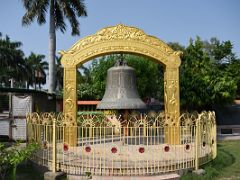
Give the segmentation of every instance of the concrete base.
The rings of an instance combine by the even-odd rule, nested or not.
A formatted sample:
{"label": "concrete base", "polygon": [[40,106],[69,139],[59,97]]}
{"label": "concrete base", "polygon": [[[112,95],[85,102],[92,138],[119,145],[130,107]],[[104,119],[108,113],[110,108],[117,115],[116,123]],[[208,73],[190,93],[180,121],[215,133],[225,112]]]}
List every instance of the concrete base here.
{"label": "concrete base", "polygon": [[203,169],[200,169],[192,171],[192,173],[197,175],[202,176],[205,174],[205,170]]}
{"label": "concrete base", "polygon": [[56,172],[54,173],[49,171],[49,172],[44,173],[44,180],[62,180],[66,178],[66,173],[62,172]]}
{"label": "concrete base", "polygon": [[235,140],[240,140],[240,135],[238,134],[229,134],[231,135],[227,134],[225,135],[221,134],[218,134],[217,136],[217,140],[220,141]]}
{"label": "concrete base", "polygon": [[180,178],[181,177],[177,174],[163,174],[165,175],[151,176],[94,176],[93,175],[92,180],[179,180]]}
{"label": "concrete base", "polygon": [[181,176],[180,177],[186,174],[191,170],[189,169],[184,169],[176,171],[177,174]]}
{"label": "concrete base", "polygon": [[181,177],[177,174],[163,174],[165,175],[151,176],[92,176],[92,178],[87,176],[86,176],[68,175],[67,178],[69,180],[179,180],[180,178]]}
{"label": "concrete base", "polygon": [[83,176],[79,175],[67,175],[67,180],[92,180],[92,176],[88,177],[90,176],[86,176],[82,175]]}

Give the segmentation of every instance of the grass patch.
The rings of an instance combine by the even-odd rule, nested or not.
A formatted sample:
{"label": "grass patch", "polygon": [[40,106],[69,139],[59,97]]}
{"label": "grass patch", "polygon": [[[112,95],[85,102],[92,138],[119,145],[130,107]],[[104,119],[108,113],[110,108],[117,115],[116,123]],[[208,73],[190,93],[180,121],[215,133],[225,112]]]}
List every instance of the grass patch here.
{"label": "grass patch", "polygon": [[182,179],[180,180],[203,180],[220,179],[224,179],[235,180],[239,179],[240,180],[240,150],[239,152],[240,146],[240,141],[223,141],[218,143],[217,155],[216,159],[209,163],[201,167],[201,168],[205,169],[206,173],[204,176],[199,176],[188,173],[180,178]]}

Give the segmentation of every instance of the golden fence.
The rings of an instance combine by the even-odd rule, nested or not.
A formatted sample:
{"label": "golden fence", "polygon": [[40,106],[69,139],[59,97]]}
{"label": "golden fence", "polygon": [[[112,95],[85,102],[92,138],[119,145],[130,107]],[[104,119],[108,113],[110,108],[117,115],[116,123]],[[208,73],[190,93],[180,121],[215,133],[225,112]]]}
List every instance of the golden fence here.
{"label": "golden fence", "polygon": [[[193,114],[185,113],[180,116],[179,124],[172,124],[171,119],[168,119],[164,113],[156,113],[152,112],[144,115],[141,114],[129,115],[127,120],[113,115],[85,115],[79,116],[77,124],[72,121],[71,117],[61,114],[44,113],[42,114],[33,113],[27,115],[27,120],[28,140],[37,142],[42,145],[38,152],[34,155],[32,160],[39,164],[47,167],[53,171],[63,171],[69,174],[84,174],[88,173],[98,175],[125,175],[129,176],[138,175],[151,175],[171,172],[191,168],[198,169],[199,166],[210,161],[216,157],[216,133],[215,112],[191,113]],[[75,146],[70,145],[72,140],[77,141]]]}

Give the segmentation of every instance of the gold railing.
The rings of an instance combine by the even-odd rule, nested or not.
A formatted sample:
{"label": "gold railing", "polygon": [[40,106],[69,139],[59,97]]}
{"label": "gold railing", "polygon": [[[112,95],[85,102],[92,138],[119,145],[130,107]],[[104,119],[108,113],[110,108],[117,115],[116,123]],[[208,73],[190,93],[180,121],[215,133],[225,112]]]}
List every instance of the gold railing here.
{"label": "gold railing", "polygon": [[[146,115],[137,114],[129,116],[128,120],[124,120],[120,117],[113,116],[94,115],[90,116],[86,115],[79,116],[77,125],[71,122],[71,117],[60,114],[57,115],[49,113],[38,114],[34,113],[27,115],[27,120],[28,140],[37,142],[42,144],[42,148],[33,156],[33,161],[47,167],[53,171],[60,170],[72,174],[82,174],[89,173],[99,175],[151,175],[176,171],[183,169],[193,168],[198,169],[199,166],[210,161],[216,157],[216,135],[215,112],[203,112],[201,113],[184,113],[179,120],[180,124],[176,125],[171,124],[171,121],[162,113],[158,114],[154,113],[150,113]],[[72,137],[71,132],[76,132],[77,146],[70,146],[69,142]],[[175,139],[179,138],[179,142],[173,141],[169,141],[169,137]]]}

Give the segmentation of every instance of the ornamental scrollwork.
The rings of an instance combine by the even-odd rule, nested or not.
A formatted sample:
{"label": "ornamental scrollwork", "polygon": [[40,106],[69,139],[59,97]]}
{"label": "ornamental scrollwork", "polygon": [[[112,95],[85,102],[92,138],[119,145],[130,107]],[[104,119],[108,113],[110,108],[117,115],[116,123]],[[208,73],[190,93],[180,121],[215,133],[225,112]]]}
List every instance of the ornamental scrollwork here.
{"label": "ornamental scrollwork", "polygon": [[64,103],[64,104],[66,111],[71,111],[74,107],[74,103],[73,99],[69,98],[67,98]]}
{"label": "ornamental scrollwork", "polygon": [[55,114],[50,112],[51,113],[42,113],[41,116],[41,124],[47,125],[51,125],[53,121],[53,120],[57,119],[55,118]]}
{"label": "ornamental scrollwork", "polygon": [[191,113],[187,112],[183,113],[179,118],[180,127],[181,126],[191,126],[196,125],[196,121],[198,118],[198,113],[196,112]]}
{"label": "ornamental scrollwork", "polygon": [[69,93],[75,90],[74,89],[72,86],[72,83],[68,81],[66,83],[65,89],[66,93]]}
{"label": "ornamental scrollwork", "polygon": [[101,115],[103,114],[95,115],[82,115],[78,116],[78,124],[75,123],[74,117],[70,112],[65,114],[61,113],[56,114],[54,113],[43,113],[39,114],[37,113],[33,113],[27,114],[27,123],[34,124],[52,125],[54,120],[58,126],[74,126],[78,125],[80,127],[111,127],[138,127],[142,126],[151,127],[155,127],[178,126],[187,126],[185,127],[193,126],[200,125],[203,129],[206,127],[215,127],[215,113],[210,111],[204,111],[200,113],[196,112],[190,113],[186,112],[182,114],[179,118],[179,124],[174,124],[173,118],[167,114],[163,112],[158,113],[154,112],[151,112],[147,114],[140,114],[136,115],[129,114],[127,119],[123,122],[121,117],[116,115]]}
{"label": "ornamental scrollwork", "polygon": [[95,34],[82,39],[76,43],[67,51],[61,51],[60,53],[63,55],[70,54],[74,54],[78,52],[87,47],[100,42],[111,41],[123,40],[126,41],[134,41],[141,42],[158,49],[159,50],[169,55],[174,55],[178,56],[182,53],[178,51],[177,52],[173,51],[168,45],[156,37],[145,34],[145,32],[137,28],[123,25],[124,24],[120,24],[115,26],[105,28],[99,31]]}

